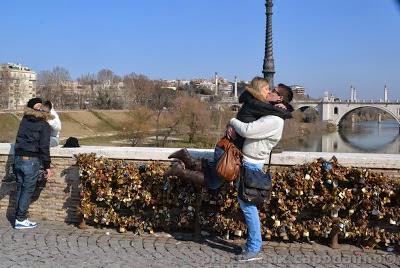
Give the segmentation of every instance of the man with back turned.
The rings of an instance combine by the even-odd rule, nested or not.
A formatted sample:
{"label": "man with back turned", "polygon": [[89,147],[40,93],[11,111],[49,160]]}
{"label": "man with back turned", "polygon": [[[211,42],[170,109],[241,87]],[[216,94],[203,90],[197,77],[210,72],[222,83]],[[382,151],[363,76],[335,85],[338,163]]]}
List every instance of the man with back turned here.
{"label": "man with back turned", "polygon": [[27,219],[27,213],[36,185],[41,165],[45,168],[48,177],[50,174],[50,152],[49,148],[51,128],[47,121],[52,118],[50,114],[41,110],[42,100],[39,98],[34,98],[29,100],[25,109],[23,117],[20,124],[15,144],[15,149],[14,170],[17,181],[15,221],[14,229],[24,229],[35,228],[38,224]]}

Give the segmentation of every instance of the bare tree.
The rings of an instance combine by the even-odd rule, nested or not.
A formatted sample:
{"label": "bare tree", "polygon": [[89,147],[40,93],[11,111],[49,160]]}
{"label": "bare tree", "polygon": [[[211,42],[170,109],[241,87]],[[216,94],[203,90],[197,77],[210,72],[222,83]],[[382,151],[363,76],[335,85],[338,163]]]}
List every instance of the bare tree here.
{"label": "bare tree", "polygon": [[177,132],[179,127],[182,123],[181,121],[181,117],[179,113],[177,113],[175,108],[171,108],[161,115],[161,119],[159,122],[159,128],[163,129],[162,134],[163,137],[161,141],[159,141],[159,146],[164,147],[165,147],[166,144],[168,140],[172,135],[172,134]]}
{"label": "bare tree", "polygon": [[150,80],[147,76],[139,74],[132,73],[125,76],[123,80],[125,89],[125,97],[129,99],[128,106],[133,107],[137,105],[144,105],[148,107],[152,99],[151,96],[155,87],[154,81]]}
{"label": "bare tree", "polygon": [[71,77],[69,71],[66,69],[62,67],[57,66],[55,67],[54,67],[51,73],[52,74],[52,78],[55,83],[59,83],[64,82],[71,81]]}
{"label": "bare tree", "polygon": [[153,127],[152,120],[151,120],[154,114],[154,112],[146,107],[142,106],[136,108],[133,112],[132,110],[133,120],[124,130],[125,135],[130,141],[132,146],[135,146],[143,142],[144,139],[150,134]]}
{"label": "bare tree", "polygon": [[97,73],[96,78],[97,83],[96,92],[96,99],[94,103],[96,107],[100,108],[111,109],[118,109],[122,108],[124,101],[121,90],[118,84],[121,80],[121,78],[113,73],[113,71],[109,69],[102,69]]}
{"label": "bare tree", "polygon": [[97,74],[96,80],[101,84],[105,84],[107,83],[111,84],[116,83],[121,81],[120,77],[115,74],[114,73],[112,70],[108,69],[101,69]]}
{"label": "bare tree", "polygon": [[38,73],[37,80],[37,94],[41,97],[45,99],[53,99],[51,98],[55,90],[53,87],[52,75],[51,71],[45,70],[46,71],[41,71]]}
{"label": "bare tree", "polygon": [[210,127],[210,111],[208,106],[195,97],[190,97],[184,96],[178,98],[176,106],[177,107],[177,111],[180,115],[181,120],[183,129],[188,135],[188,142],[193,143],[198,133],[204,133],[204,130],[208,127]]}
{"label": "bare tree", "polygon": [[[88,108],[90,107],[94,104],[95,100],[95,85],[97,84],[96,75],[91,73],[88,73],[83,75],[77,79],[80,86],[82,86],[83,91],[85,92],[87,97],[84,101],[84,108]],[[86,92],[86,87],[89,87],[89,92]],[[88,104],[87,102],[88,100]]]}
{"label": "bare tree", "polygon": [[163,88],[161,87],[161,83],[157,83],[154,89],[149,91],[150,95],[150,99],[149,108],[156,112],[155,113],[156,135],[156,142],[158,146],[159,144],[160,124],[161,114],[166,111],[173,106],[173,102],[176,96],[175,92],[170,89]]}
{"label": "bare tree", "polygon": [[67,99],[66,90],[69,86],[69,82],[71,81],[71,77],[68,70],[62,67],[57,66],[50,71],[47,70],[39,72],[38,77],[39,90],[37,91],[42,98],[51,100],[57,107],[65,108],[65,104]]}

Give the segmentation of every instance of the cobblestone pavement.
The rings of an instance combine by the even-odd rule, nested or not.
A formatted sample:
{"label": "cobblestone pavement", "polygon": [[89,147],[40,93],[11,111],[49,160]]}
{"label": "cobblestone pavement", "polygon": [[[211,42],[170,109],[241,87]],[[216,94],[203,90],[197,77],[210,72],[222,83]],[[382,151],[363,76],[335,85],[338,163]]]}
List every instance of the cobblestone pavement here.
{"label": "cobblestone pavement", "polygon": [[234,246],[244,242],[239,240],[227,241],[216,238],[203,238],[201,242],[188,241],[189,234],[173,234],[159,233],[151,235],[136,236],[131,233],[121,234],[109,229],[97,229],[91,228],[80,230],[74,226],[56,222],[40,222],[38,228],[30,230],[16,230],[12,228],[7,220],[0,220],[0,267],[165,267],[306,267],[400,267],[400,255],[373,250],[363,250],[354,246],[342,245],[340,250],[332,250],[328,247],[319,244],[266,242],[263,247],[262,260],[248,263],[239,263],[234,260]]}

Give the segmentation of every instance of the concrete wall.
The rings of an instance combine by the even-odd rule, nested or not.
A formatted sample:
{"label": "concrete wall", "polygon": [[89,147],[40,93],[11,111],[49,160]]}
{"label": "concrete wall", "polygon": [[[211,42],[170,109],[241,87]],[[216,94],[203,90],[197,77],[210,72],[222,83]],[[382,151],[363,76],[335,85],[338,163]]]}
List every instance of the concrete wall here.
{"label": "concrete wall", "polygon": [[[143,162],[155,160],[166,162],[168,161],[168,155],[175,151],[175,148],[127,147],[105,147],[86,146],[79,148],[55,148],[51,150],[52,162],[54,169],[54,175],[43,190],[37,189],[34,201],[30,207],[30,216],[35,220],[45,219],[49,220],[64,221],[72,223],[76,223],[80,220],[77,214],[77,209],[79,205],[79,191],[78,187],[79,179],[79,171],[76,165],[74,155],[81,153],[94,153],[115,159],[124,159],[128,161]],[[330,159],[334,154],[338,159],[340,164],[347,166],[353,166],[367,168],[384,173],[394,179],[400,179],[400,155],[396,154],[358,154],[336,153],[292,152],[284,152],[279,154],[274,154],[272,158],[272,164],[274,169],[282,169],[312,161],[320,157]],[[14,214],[14,203],[13,199],[16,186],[10,167],[13,157],[13,148],[11,144],[0,143],[0,194],[0,213],[4,218],[7,214],[10,216]],[[212,157],[212,150],[196,149],[189,149],[192,155],[199,157]]]}

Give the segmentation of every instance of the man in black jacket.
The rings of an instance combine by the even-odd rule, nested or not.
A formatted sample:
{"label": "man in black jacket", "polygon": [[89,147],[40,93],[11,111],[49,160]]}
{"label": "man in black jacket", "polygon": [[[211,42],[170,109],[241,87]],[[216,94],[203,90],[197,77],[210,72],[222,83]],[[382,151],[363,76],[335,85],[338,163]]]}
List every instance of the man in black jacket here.
{"label": "man in black jacket", "polygon": [[36,227],[37,223],[27,220],[27,213],[35,188],[41,164],[46,171],[48,176],[50,175],[50,155],[49,148],[51,128],[47,122],[52,116],[48,113],[41,111],[42,100],[39,98],[34,98],[29,100],[20,124],[15,144],[15,151],[14,168],[17,181],[15,223],[14,228],[19,229],[27,229]]}

